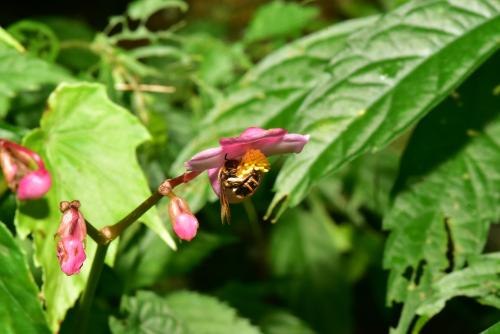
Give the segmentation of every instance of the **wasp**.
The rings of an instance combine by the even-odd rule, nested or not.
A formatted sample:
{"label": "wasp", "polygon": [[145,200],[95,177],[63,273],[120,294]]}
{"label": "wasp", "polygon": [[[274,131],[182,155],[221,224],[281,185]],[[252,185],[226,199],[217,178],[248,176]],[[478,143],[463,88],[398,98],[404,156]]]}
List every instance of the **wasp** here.
{"label": "wasp", "polygon": [[250,149],[244,154],[240,160],[227,159],[226,154],[224,166],[219,170],[218,178],[220,186],[221,218],[223,224],[225,220],[230,221],[230,210],[229,203],[237,203],[254,194],[262,181],[264,173],[267,173],[270,169],[270,165],[266,157],[261,151],[254,149]]}

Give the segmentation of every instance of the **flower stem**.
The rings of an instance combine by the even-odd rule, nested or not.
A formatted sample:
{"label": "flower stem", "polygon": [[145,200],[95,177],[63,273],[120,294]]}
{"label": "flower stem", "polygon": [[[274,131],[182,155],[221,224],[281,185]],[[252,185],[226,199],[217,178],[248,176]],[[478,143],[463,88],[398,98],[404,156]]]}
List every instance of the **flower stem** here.
{"label": "flower stem", "polygon": [[172,189],[183,183],[187,183],[200,174],[200,172],[187,172],[175,178],[164,181],[157,190],[117,223],[105,227],[100,230],[96,228],[89,222],[85,220],[88,234],[98,245],[97,250],[92,265],[87,285],[79,306],[77,317],[78,333],[85,333],[95,292],[104,263],[105,258],[109,243],[115,239],[126,229],[158,202],[163,196],[167,196],[171,193]]}
{"label": "flower stem", "polygon": [[105,257],[107,252],[108,246],[107,244],[98,244],[95,256],[92,265],[89,277],[85,291],[83,296],[80,302],[79,310],[76,318],[76,322],[79,326],[75,326],[77,329],[77,333],[81,334],[86,333],[90,312],[91,307],[104,263]]}

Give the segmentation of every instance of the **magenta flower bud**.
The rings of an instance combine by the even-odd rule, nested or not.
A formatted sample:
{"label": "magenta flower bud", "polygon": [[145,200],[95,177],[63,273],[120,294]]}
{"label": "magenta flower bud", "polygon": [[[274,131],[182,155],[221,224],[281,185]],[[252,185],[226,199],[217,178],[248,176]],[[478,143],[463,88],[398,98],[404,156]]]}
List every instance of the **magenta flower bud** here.
{"label": "magenta flower bud", "polygon": [[7,185],[12,191],[17,192],[17,196],[20,200],[35,199],[42,197],[48,192],[51,186],[51,177],[49,173],[45,168],[43,161],[38,154],[22,146],[10,141],[4,139],[0,139],[0,163]]}
{"label": "magenta flower bud", "polygon": [[82,241],[76,237],[72,236],[67,236],[69,237],[59,240],[57,247],[57,256],[62,270],[65,274],[69,276],[75,274],[79,274],[81,268],[83,264],[86,259],[86,255],[84,251],[84,247]]}
{"label": "magenta flower bud", "polygon": [[51,186],[51,179],[50,175],[47,170],[43,169],[39,169],[30,173],[26,175],[20,180],[17,191],[17,195],[18,199],[22,200],[35,199],[43,197],[49,190]]}
{"label": "magenta flower bud", "polygon": [[174,195],[172,195],[171,200],[169,204],[169,214],[171,223],[174,231],[179,238],[183,240],[189,241],[193,239],[196,235],[199,224],[198,221],[189,208],[189,207],[185,200]]}
{"label": "magenta flower bud", "polygon": [[60,237],[57,246],[57,255],[62,271],[67,275],[78,274],[86,258],[86,255],[84,249],[84,244],[87,232],[86,229],[85,220],[82,214],[79,210],[80,205],[79,201],[68,202],[64,201],[60,203],[60,209],[63,214],[61,220],[61,222],[56,235]]}

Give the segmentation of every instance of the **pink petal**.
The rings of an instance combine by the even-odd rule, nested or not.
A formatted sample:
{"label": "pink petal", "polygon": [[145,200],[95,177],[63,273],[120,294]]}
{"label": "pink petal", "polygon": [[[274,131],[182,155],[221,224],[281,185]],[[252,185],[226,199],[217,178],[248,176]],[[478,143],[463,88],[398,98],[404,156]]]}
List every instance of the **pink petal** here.
{"label": "pink petal", "polygon": [[35,199],[43,197],[49,190],[51,186],[51,179],[50,175],[47,170],[43,169],[39,169],[30,173],[26,175],[20,180],[17,192],[18,199],[22,200]]}
{"label": "pink petal", "polygon": [[236,159],[242,156],[248,149],[260,149],[264,146],[279,142],[286,135],[287,131],[279,128],[275,129],[266,130],[259,128],[248,128],[238,137],[228,138],[224,138],[219,141],[222,148],[228,159]]}
{"label": "pink petal", "polygon": [[291,134],[286,134],[279,142],[273,143],[268,143],[261,146],[260,150],[267,156],[290,153],[297,153],[301,152],[304,146],[309,140],[310,136],[309,135]]}
{"label": "pink petal", "polygon": [[57,252],[58,259],[60,263],[61,270],[67,275],[78,274],[83,264],[86,259],[86,256],[84,251],[83,242],[79,240],[75,237],[70,236],[70,237],[61,239],[58,243]]}
{"label": "pink petal", "polygon": [[218,177],[220,169],[221,168],[212,168],[207,171],[210,182],[214,192],[215,192],[217,196],[220,196],[220,183]]}
{"label": "pink petal", "polygon": [[205,150],[198,153],[185,163],[186,168],[191,171],[203,171],[212,168],[221,166],[224,162],[224,153],[221,147],[217,147],[215,148],[210,148]]}
{"label": "pink petal", "polygon": [[196,235],[199,224],[195,216],[191,214],[186,213],[182,213],[176,217],[174,222],[173,229],[176,234],[180,239],[188,241],[192,240]]}

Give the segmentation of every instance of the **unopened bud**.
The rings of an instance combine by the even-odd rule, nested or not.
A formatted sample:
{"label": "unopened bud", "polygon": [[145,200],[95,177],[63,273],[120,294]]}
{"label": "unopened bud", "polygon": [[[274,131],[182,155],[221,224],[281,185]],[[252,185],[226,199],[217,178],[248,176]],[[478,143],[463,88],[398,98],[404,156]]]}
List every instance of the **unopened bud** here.
{"label": "unopened bud", "polygon": [[173,227],[174,232],[180,239],[188,241],[192,240],[196,235],[199,224],[197,219],[192,213],[186,201],[181,198],[176,196],[172,196],[169,205],[169,214],[171,223]]}
{"label": "unopened bud", "polygon": [[49,172],[46,170],[43,162],[39,155],[23,146],[4,139],[0,139],[0,163],[7,185],[12,191],[17,192],[17,196],[20,200],[35,199],[40,198],[48,192],[51,186],[51,178]]}
{"label": "unopened bud", "polygon": [[84,244],[87,232],[86,229],[85,220],[82,214],[79,210],[80,202],[76,201],[68,202],[64,201],[60,203],[60,208],[63,214],[61,218],[61,222],[56,235],[60,237],[57,246],[57,256],[60,263],[61,269],[65,274],[69,275],[78,274],[86,258],[84,248]]}

